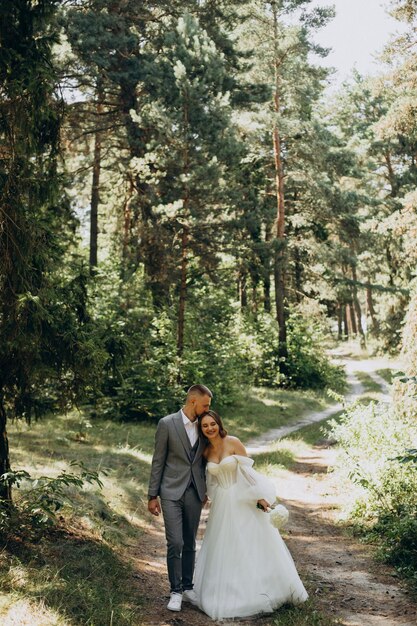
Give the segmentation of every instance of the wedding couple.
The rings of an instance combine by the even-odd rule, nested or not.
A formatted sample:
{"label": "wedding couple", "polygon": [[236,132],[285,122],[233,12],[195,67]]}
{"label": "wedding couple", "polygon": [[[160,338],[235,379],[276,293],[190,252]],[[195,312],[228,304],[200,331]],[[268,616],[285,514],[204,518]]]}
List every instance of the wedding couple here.
{"label": "wedding couple", "polygon": [[[210,410],[212,392],[203,385],[194,385],[188,391],[184,407],[177,413],[162,418],[157,426],[148,495],[148,509],[154,516],[163,513],[167,544],[167,563],[171,592],[167,609],[180,612],[183,601],[191,602],[215,620],[224,618],[247,617],[272,611],[285,603],[299,604],[307,599],[307,593],[298,575],[293,560],[278,531],[271,523],[265,511],[275,499],[274,483],[251,468],[253,463],[239,439],[228,435],[218,414]],[[208,498],[212,501],[205,536],[195,565],[196,536],[202,507]]]}

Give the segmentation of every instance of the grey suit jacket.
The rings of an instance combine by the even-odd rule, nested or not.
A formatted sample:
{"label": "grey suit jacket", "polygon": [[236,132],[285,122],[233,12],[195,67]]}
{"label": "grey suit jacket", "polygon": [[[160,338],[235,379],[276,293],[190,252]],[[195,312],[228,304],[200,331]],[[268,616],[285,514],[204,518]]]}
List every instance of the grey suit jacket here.
{"label": "grey suit jacket", "polygon": [[192,477],[201,502],[205,498],[206,491],[204,459],[202,453],[204,448],[203,439],[199,439],[198,446],[193,461],[191,453],[191,445],[183,423],[181,411],[177,413],[169,415],[161,419],[158,424],[155,436],[155,445],[148,492],[149,496],[160,496],[165,499],[172,500],[179,500],[188,486]]}

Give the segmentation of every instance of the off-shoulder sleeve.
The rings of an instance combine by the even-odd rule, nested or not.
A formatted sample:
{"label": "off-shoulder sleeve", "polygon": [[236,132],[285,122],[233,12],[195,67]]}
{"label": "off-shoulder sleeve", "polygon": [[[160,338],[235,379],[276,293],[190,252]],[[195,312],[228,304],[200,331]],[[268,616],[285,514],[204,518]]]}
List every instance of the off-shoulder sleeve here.
{"label": "off-shoulder sleeve", "polygon": [[244,456],[236,455],[237,463],[237,477],[239,500],[256,503],[259,499],[264,499],[271,504],[276,500],[276,489],[273,481],[268,478],[257,471],[253,469],[254,460]]}
{"label": "off-shoulder sleeve", "polygon": [[206,490],[208,498],[212,501],[213,499],[218,486],[218,481],[216,477],[211,474],[207,471],[206,472]]}

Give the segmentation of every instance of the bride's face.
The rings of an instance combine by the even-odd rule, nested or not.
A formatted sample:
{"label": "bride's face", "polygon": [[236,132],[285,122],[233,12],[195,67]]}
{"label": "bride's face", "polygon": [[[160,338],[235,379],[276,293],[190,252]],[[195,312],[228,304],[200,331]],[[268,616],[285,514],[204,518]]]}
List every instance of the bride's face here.
{"label": "bride's face", "polygon": [[203,434],[206,438],[210,440],[218,436],[219,432],[219,426],[213,417],[207,415],[202,418],[201,423],[201,429]]}

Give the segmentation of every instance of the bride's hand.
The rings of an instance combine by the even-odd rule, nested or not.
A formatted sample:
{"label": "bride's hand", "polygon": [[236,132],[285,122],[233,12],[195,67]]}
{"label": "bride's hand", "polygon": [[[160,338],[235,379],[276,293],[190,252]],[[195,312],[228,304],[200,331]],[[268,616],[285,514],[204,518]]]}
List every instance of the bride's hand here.
{"label": "bride's hand", "polygon": [[261,507],[264,512],[266,512],[269,507],[270,509],[270,505],[265,499],[261,499],[257,501],[257,506],[258,504],[260,509]]}

